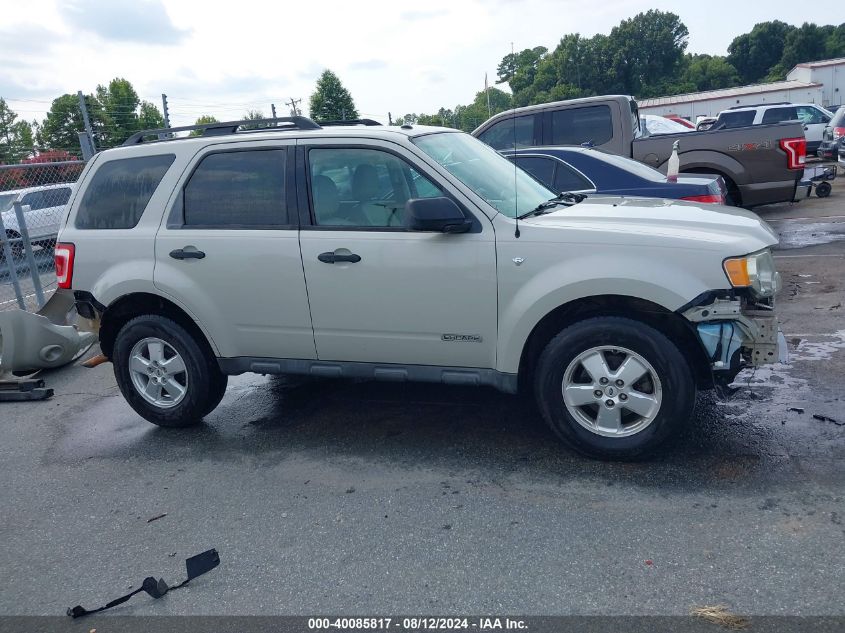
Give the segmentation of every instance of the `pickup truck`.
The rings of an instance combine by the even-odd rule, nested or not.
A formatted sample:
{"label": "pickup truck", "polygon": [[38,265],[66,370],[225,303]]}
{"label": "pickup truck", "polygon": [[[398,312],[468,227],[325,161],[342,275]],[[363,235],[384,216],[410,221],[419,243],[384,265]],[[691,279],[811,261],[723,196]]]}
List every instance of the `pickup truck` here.
{"label": "pickup truck", "polygon": [[803,199],[808,193],[806,183],[801,183],[806,152],[806,143],[802,126],[796,121],[740,128],[646,136],[642,129],[638,107],[633,98],[621,94],[561,101],[519,108],[496,114],[471,133],[497,150],[541,146],[589,144],[607,152],[633,158],[665,173],[674,141],[679,140],[680,171],[687,173],[708,173],[723,176],[732,204],[749,208],[759,205]]}

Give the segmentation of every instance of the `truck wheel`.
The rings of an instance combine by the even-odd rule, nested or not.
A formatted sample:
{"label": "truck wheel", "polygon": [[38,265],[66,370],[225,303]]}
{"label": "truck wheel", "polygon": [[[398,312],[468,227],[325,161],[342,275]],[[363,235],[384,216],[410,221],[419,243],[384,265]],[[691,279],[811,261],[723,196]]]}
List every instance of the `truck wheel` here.
{"label": "truck wheel", "polygon": [[540,356],[535,373],[535,393],[540,410],[553,431],[565,442],[583,454],[606,459],[637,459],[647,456],[684,425],[693,412],[696,390],[691,369],[681,352],[667,337],[645,324],[622,317],[600,317],[584,320],[566,328],[550,341]]}
{"label": "truck wheel", "polygon": [[124,397],[136,412],[150,422],[163,427],[181,427],[196,424],[219,404],[227,386],[227,377],[221,373],[211,352],[204,341],[199,341],[175,321],[158,315],[143,315],[132,319],[121,328],[114,343],[113,364],[117,383]]}

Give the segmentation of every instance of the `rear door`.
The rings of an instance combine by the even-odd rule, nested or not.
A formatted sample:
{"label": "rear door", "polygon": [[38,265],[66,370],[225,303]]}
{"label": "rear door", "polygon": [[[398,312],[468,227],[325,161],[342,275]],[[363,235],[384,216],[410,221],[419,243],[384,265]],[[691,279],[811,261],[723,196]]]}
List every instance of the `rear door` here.
{"label": "rear door", "polygon": [[155,286],[179,302],[204,328],[224,357],[312,359],[316,357],[298,241],[298,222],[293,175],[294,140],[259,143],[228,143],[207,147],[193,158],[180,185],[173,195],[170,208],[157,234],[155,246]]}

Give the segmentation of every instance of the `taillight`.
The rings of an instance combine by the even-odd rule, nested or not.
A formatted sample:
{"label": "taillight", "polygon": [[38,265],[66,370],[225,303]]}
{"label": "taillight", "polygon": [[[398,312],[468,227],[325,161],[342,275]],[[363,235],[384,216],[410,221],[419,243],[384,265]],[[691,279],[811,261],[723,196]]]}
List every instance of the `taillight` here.
{"label": "taillight", "polygon": [[70,243],[57,243],[54,250],[55,267],[58,287],[64,289],[71,289],[74,262],[75,246]]}
{"label": "taillight", "polygon": [[681,198],[682,200],[687,201],[699,202],[703,203],[724,204],[724,197],[720,194],[709,194],[707,195],[689,196]]}
{"label": "taillight", "polygon": [[834,141],[839,139],[844,136],[845,136],[845,127],[835,127],[832,129],[833,139]]}
{"label": "taillight", "polygon": [[780,147],[787,153],[787,165],[789,169],[803,169],[805,164],[806,154],[806,141],[804,137],[781,139],[779,142]]}

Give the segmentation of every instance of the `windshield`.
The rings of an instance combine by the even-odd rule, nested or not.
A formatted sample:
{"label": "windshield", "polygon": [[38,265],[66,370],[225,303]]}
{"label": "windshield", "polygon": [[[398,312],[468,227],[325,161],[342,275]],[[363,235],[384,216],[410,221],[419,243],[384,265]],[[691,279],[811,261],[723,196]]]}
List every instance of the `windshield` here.
{"label": "windshield", "polygon": [[526,214],[556,194],[545,187],[524,171],[482,142],[467,134],[451,132],[441,132],[422,136],[412,139],[418,147],[505,216],[512,218]]}
{"label": "windshield", "polygon": [[4,212],[10,209],[17,197],[17,194],[0,194],[0,212]]}

